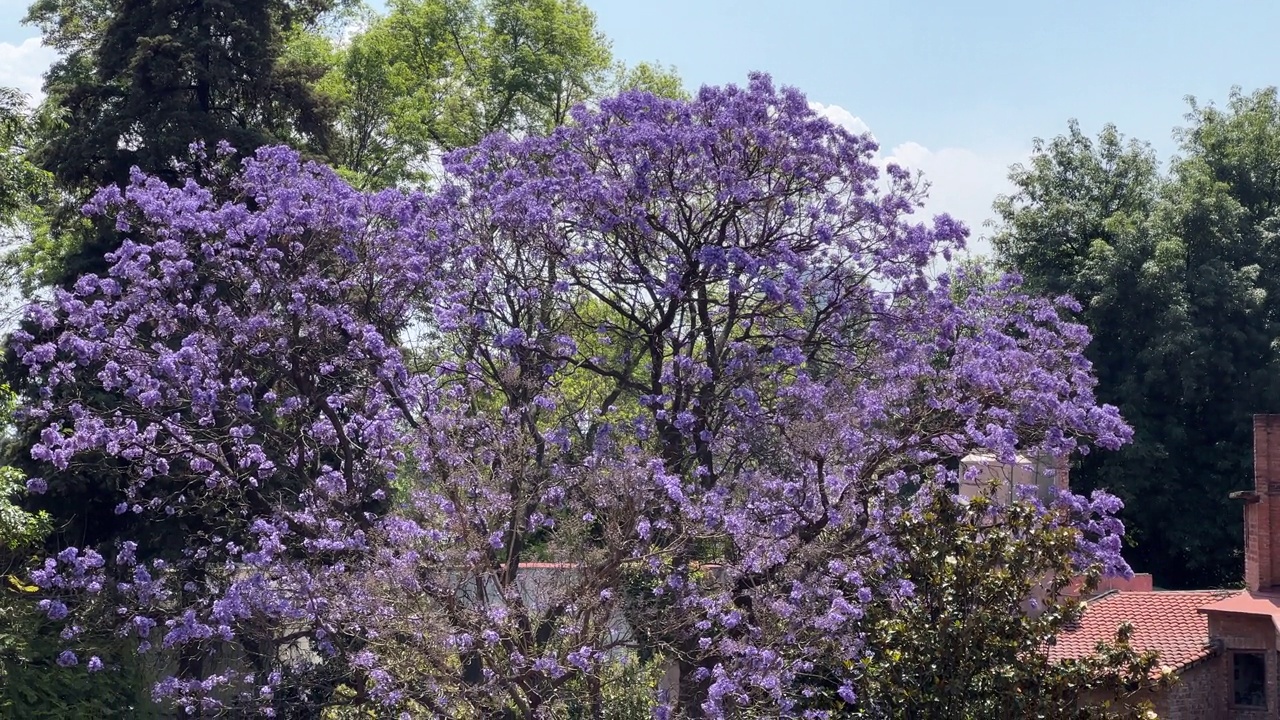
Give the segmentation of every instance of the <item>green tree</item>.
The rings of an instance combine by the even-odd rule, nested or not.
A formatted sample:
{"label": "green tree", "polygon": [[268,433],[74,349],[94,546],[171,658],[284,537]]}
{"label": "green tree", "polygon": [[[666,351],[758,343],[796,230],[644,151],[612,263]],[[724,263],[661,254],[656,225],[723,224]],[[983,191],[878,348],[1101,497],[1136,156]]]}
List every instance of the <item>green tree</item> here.
{"label": "green tree", "polygon": [[[1159,660],[1155,654],[1137,652],[1129,645],[1127,628],[1089,658],[1054,662],[1047,651],[1055,636],[1080,617],[1085,606],[1069,588],[1080,570],[1073,563],[1080,532],[1062,516],[1044,514],[1031,499],[995,503],[991,488],[969,501],[947,492],[933,493],[916,511],[902,515],[898,536],[906,566],[905,577],[915,584],[915,594],[900,603],[874,605],[866,616],[868,653],[863,660],[854,703],[845,703],[834,693],[821,694],[828,708],[842,711],[846,717],[891,718],[952,718],[958,720],[1041,718],[1091,720],[1147,717],[1149,690],[1169,684],[1169,679],[1152,674]],[[1086,568],[1084,591],[1097,587],[1098,568]]]}
{"label": "green tree", "polygon": [[1150,146],[1125,138],[1110,124],[1099,134],[1096,145],[1072,119],[1067,134],[1046,142],[1036,138],[1029,164],[1013,166],[1009,176],[1017,191],[997,199],[994,208],[1000,223],[992,241],[1002,260],[1020,270],[1029,287],[1048,294],[1076,293],[1092,288],[1090,266],[1111,248],[1138,242],[1133,232],[1147,221],[1155,204],[1160,187],[1158,165]]}
{"label": "green tree", "polygon": [[172,176],[171,160],[185,156],[190,142],[226,140],[243,149],[282,141],[323,148],[328,132],[328,110],[311,85],[324,69],[281,61],[287,34],[296,27],[313,25],[335,5],[333,0],[36,0],[26,19],[40,27],[47,42],[65,54],[45,77],[49,101],[64,114],[64,130],[46,138],[36,157],[66,186],[117,184],[127,179],[131,165]]}
{"label": "green tree", "polygon": [[613,63],[608,41],[596,27],[594,14],[578,0],[394,0],[386,17],[370,17],[367,28],[345,47],[332,50],[334,69],[319,85],[340,109],[334,143],[335,162],[357,183],[376,186],[424,180],[441,152],[472,145],[490,133],[543,134],[566,122],[570,108],[621,88],[639,88],[674,97],[684,91],[674,70],[648,64],[619,69]]}
{"label": "green tree", "polygon": [[28,220],[27,213],[32,211],[47,181],[45,174],[31,162],[27,155],[31,139],[33,123],[26,96],[14,88],[0,87],[0,231],[7,233],[15,232],[16,226]]}
{"label": "green tree", "polygon": [[1215,586],[1239,581],[1240,556],[1239,509],[1226,498],[1250,474],[1249,416],[1280,409],[1280,378],[1275,341],[1280,335],[1280,249],[1275,240],[1280,224],[1280,110],[1274,88],[1251,94],[1234,91],[1225,107],[1191,105],[1187,127],[1178,133],[1183,153],[1163,178],[1150,149],[1106,127],[1094,144],[1073,122],[1067,135],[1036,145],[1031,162],[1011,172],[1016,191],[995,204],[1000,220],[993,242],[1002,262],[1022,272],[1031,286],[1048,293],[1069,293],[1081,300],[1083,319],[1096,337],[1088,353],[1099,375],[1099,399],[1118,405],[1135,430],[1134,444],[1117,453],[1083,459],[1072,478],[1085,488],[1108,487],[1124,498],[1134,566],[1153,572],[1159,583],[1172,587]]}
{"label": "green tree", "polygon": [[0,88],[0,250],[5,256],[0,268],[0,286],[6,290],[0,321],[10,323],[15,315],[9,303],[19,298],[14,289],[29,289],[44,267],[37,251],[47,245],[47,221],[43,208],[52,191],[51,176],[32,162],[29,152],[36,133],[37,123],[24,94],[12,88]]}
{"label": "green tree", "polygon": [[296,29],[316,26],[341,0],[35,0],[25,19],[41,28],[44,41],[62,54],[45,76],[47,123],[29,152],[33,162],[51,173],[70,198],[55,217],[62,260],[52,262],[46,281],[68,285],[83,272],[102,270],[101,256],[114,247],[114,232],[82,233],[77,210],[86,193],[103,185],[125,183],[133,166],[169,179],[179,176],[175,158],[186,158],[190,143],[227,141],[243,152],[282,141],[323,154],[329,144],[333,109],[314,84],[327,68],[299,62],[299,57],[285,55],[286,41]]}
{"label": "green tree", "polygon": [[675,68],[647,62],[642,62],[630,67],[621,64],[617,67],[615,84],[618,91],[633,90],[649,92],[659,96],[675,99],[688,99],[690,96]]}

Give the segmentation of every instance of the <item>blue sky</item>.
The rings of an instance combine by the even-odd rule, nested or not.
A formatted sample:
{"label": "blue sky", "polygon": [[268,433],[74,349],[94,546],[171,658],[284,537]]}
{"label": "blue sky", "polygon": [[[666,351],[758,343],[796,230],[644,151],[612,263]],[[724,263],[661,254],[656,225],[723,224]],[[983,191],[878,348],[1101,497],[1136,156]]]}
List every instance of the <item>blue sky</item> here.
{"label": "blue sky", "polygon": [[[929,210],[949,210],[974,227],[983,223],[994,195],[1006,189],[1006,166],[1025,158],[1033,137],[1050,137],[1064,131],[1068,118],[1077,117],[1090,134],[1112,121],[1126,134],[1152,142],[1164,161],[1175,149],[1170,133],[1186,113],[1185,95],[1222,102],[1234,84],[1250,90],[1280,82],[1279,2],[1259,0],[1129,0],[1054,2],[879,0],[587,0],[620,60],[634,63],[645,59],[675,65],[689,86],[742,81],[750,70],[769,71],[778,82],[800,87],[832,117],[856,128],[869,128],[881,143],[883,156],[922,170],[935,186]],[[20,84],[33,91],[51,55],[34,41],[35,29],[19,25],[26,0],[0,0],[0,84]]]}
{"label": "blue sky", "polygon": [[929,146],[997,147],[1059,132],[1069,117],[1079,117],[1089,129],[1112,120],[1128,133],[1171,147],[1169,131],[1184,115],[1186,94],[1222,99],[1234,83],[1250,89],[1278,82],[1280,3],[1197,0],[1074,0],[1070,2],[943,1],[737,0],[587,0],[624,60],[657,59],[676,65],[691,84],[737,79],[756,68],[770,71],[778,80],[801,87],[815,100],[841,105],[865,120],[887,145],[913,140]]}

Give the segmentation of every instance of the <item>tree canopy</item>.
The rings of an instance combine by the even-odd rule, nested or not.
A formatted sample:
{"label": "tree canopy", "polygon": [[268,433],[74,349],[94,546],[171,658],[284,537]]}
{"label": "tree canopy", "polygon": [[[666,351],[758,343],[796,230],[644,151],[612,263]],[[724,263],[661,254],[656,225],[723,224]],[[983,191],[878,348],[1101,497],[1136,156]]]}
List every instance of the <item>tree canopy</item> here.
{"label": "tree canopy", "polygon": [[[1042,647],[1081,607],[1058,592],[1069,575],[1124,574],[1116,499],[1103,492],[1000,504],[954,497],[965,454],[1064,456],[1123,446],[1133,434],[1095,384],[1076,305],[1037,294],[1086,293],[1105,254],[1088,248],[1071,278],[1051,276],[1065,256],[1020,238],[1075,222],[1107,237],[1135,266],[1164,187],[1143,151],[1113,138],[1088,189],[1038,217],[1011,199],[1019,230],[1005,246],[1032,268],[1026,284],[971,263],[937,274],[968,233],[948,216],[918,221],[922,179],[878,160],[876,144],[817,117],[802,94],[754,74],[746,85],[687,90],[671,67],[619,64],[582,0],[394,0],[378,15],[345,0],[35,0],[28,15],[59,54],[39,109],[0,93],[0,229],[20,239],[12,285],[37,298],[10,339],[4,372],[18,398],[0,407],[14,466],[0,469],[0,536],[11,572],[0,589],[0,711],[39,718],[250,715],[348,720],[385,715],[526,718],[989,716],[998,706],[1091,718],[1134,717],[1099,705],[1148,685],[1151,663],[1123,642],[1071,667],[1048,664]],[[1206,173],[1253,182],[1265,161],[1236,157],[1220,131],[1186,141],[1223,158]],[[1092,162],[1090,141],[1076,136],[1062,151]],[[1044,595],[1045,613],[1018,614],[1027,594]],[[935,632],[901,632],[945,617]],[[1100,376],[1123,371],[1099,357]]]}
{"label": "tree canopy", "polygon": [[1100,399],[1120,406],[1136,431],[1134,443],[1119,453],[1087,458],[1073,478],[1088,487],[1110,487],[1126,501],[1134,563],[1170,587],[1218,586],[1238,581],[1242,562],[1239,510],[1226,496],[1250,475],[1250,416],[1280,410],[1275,338],[1280,336],[1277,313],[1275,209],[1278,200],[1275,168],[1280,167],[1280,106],[1273,88],[1248,95],[1235,91],[1225,107],[1192,105],[1187,127],[1179,132],[1183,152],[1162,175],[1149,148],[1106,128],[1094,143],[1073,124],[1068,135],[1037,145],[1031,163],[1011,173],[1017,191],[996,205],[1002,221],[993,241],[1002,261],[1021,272],[1031,288],[1050,293],[1070,293],[1082,301],[1082,319],[1096,335],[1088,354],[1098,370]]}
{"label": "tree canopy", "polygon": [[311,85],[323,68],[301,66],[281,61],[288,33],[314,23],[336,4],[333,0],[201,0],[183,3],[172,0],[37,0],[29,10],[28,19],[43,30],[45,42],[64,54],[46,76],[46,93],[62,115],[63,130],[46,138],[36,157],[63,184],[78,188],[126,182],[133,165],[172,179],[180,174],[171,161],[185,156],[191,142],[226,140],[247,148],[288,141],[323,150],[328,138],[328,112]]}
{"label": "tree canopy", "polygon": [[127,183],[133,167],[174,181],[185,173],[175,162],[187,156],[191,143],[229,141],[248,151],[265,144],[288,143],[311,153],[324,153],[330,144],[334,107],[315,87],[327,68],[286,52],[288,38],[320,23],[342,0],[35,0],[25,19],[41,29],[44,43],[60,53],[46,75],[39,131],[33,134],[26,158],[51,175],[58,190],[44,206],[55,230],[21,258],[42,285],[70,285],[80,273],[104,270],[103,255],[116,247],[119,237],[108,229],[87,227],[80,219],[79,205],[101,185]]}
{"label": "tree canopy", "polygon": [[[1023,294],[1016,281],[931,277],[929,263],[960,245],[966,231],[945,215],[926,225],[912,221],[918,179],[893,165],[881,176],[870,138],[851,135],[816,115],[801,94],[754,75],[746,87],[705,88],[688,101],[633,91],[572,112],[572,121],[547,135],[494,135],[445,157],[443,183],[430,194],[354,190],[330,170],[282,147],[260,149],[241,165],[226,145],[191,160],[202,172],[177,182],[135,171],[127,188],[106,187],[87,207],[125,237],[105,273],[86,275],[32,310],[15,343],[28,374],[26,418],[46,427],[31,454],[43,468],[60,471],[107,456],[120,464],[115,511],[141,531],[151,522],[187,524],[182,544],[143,554],[133,539],[64,547],[33,574],[48,616],[69,626],[62,664],[104,665],[87,627],[114,629],[175,663],[154,691],[190,715],[225,707],[294,713],[367,702],[409,712],[538,715],[562,706],[632,641],[674,662],[681,675],[675,694],[651,699],[689,716],[797,713],[805,678],[816,666],[833,667],[836,694],[855,702],[869,607],[911,597],[903,530],[924,507],[911,501],[954,486],[958,458],[977,450],[1003,457],[1119,447],[1131,434],[1114,408],[1095,402],[1084,328],[1064,318],[1068,306]],[[1040,512],[1072,507],[1071,566],[1082,572],[1125,572],[1111,501],[1061,496]],[[549,559],[564,571],[530,589],[534,561]],[[31,491],[55,491],[43,474],[33,472]]]}
{"label": "tree canopy", "polygon": [[[36,264],[37,248],[47,245],[47,219],[46,210],[52,190],[51,177],[34,163],[30,154],[39,132],[39,120],[24,94],[14,89],[0,87],[0,249],[3,278],[4,288],[29,290],[37,282],[39,273],[31,267]],[[14,313],[10,307],[2,315],[11,323]],[[20,258],[25,262],[11,262],[15,258]]]}
{"label": "tree canopy", "polygon": [[345,46],[331,49],[332,71],[319,85],[338,106],[333,161],[358,183],[377,186],[429,179],[443,152],[472,145],[496,131],[517,135],[544,134],[568,121],[570,108],[580,103],[597,101],[618,88],[640,88],[671,96],[684,92],[675,71],[644,63],[630,69],[614,65],[609,42],[596,27],[594,14],[579,0],[395,0],[385,16],[377,16]]}

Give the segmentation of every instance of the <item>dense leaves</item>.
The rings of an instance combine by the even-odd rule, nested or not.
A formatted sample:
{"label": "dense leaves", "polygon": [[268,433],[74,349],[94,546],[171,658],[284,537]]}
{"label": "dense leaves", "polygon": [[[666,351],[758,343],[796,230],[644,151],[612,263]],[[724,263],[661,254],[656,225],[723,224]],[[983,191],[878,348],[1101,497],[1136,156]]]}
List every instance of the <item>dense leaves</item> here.
{"label": "dense leaves", "polygon": [[[30,289],[42,267],[37,249],[47,245],[45,207],[51,191],[51,178],[31,160],[30,151],[37,135],[39,123],[24,94],[10,88],[0,88],[0,249],[2,265],[0,271],[4,287]],[[0,315],[7,323],[14,318],[10,301],[3,301],[5,308]]]}
{"label": "dense leaves", "polygon": [[326,133],[324,113],[307,81],[315,69],[288,66],[279,61],[286,32],[313,22],[335,3],[328,0],[274,0],[267,2],[204,0],[195,3],[158,0],[42,0],[32,5],[28,17],[43,29],[46,42],[66,54],[47,75],[46,90],[64,115],[65,130],[49,139],[38,155],[62,183],[75,186],[126,181],[130,167],[137,165],[172,177],[171,159],[185,155],[187,145],[198,139],[226,139],[250,148],[294,138],[323,145]]}
{"label": "dense leaves", "polygon": [[1135,429],[1135,443],[1121,452],[1088,458],[1074,477],[1088,487],[1113,488],[1126,502],[1134,565],[1153,572],[1160,584],[1175,587],[1216,586],[1240,581],[1240,510],[1226,498],[1250,476],[1250,415],[1280,410],[1275,339],[1280,335],[1275,234],[1280,137],[1280,109],[1274,89],[1247,95],[1236,92],[1224,108],[1193,105],[1188,127],[1181,132],[1182,156],[1162,178],[1151,151],[1107,128],[1094,144],[1073,125],[1069,134],[1038,146],[1030,164],[1013,172],[1017,192],[996,205],[1003,222],[993,241],[1004,262],[1022,271],[1031,287],[1049,292],[1067,292],[1082,300],[1082,319],[1097,338],[1088,353],[1098,372],[1100,398],[1120,406]]}
{"label": "dense leaves", "polygon": [[[127,237],[104,274],[86,276],[29,312],[30,330],[16,336],[32,399],[27,418],[47,425],[31,454],[59,472],[104,455],[119,463],[118,515],[186,528],[182,545],[144,554],[133,540],[63,548],[34,574],[48,617],[69,623],[64,664],[101,665],[93,637],[74,628],[108,626],[174,663],[155,693],[188,713],[234,707],[280,714],[371,702],[414,713],[537,715],[553,711],[637,638],[680,670],[679,688],[659,701],[686,715],[797,714],[807,674],[826,666],[840,697],[855,698],[869,608],[912,596],[900,533],[923,509],[909,498],[956,482],[955,460],[976,449],[1002,457],[1118,447],[1130,434],[1114,409],[1094,402],[1085,329],[1062,318],[1061,305],[1024,296],[1015,281],[931,278],[925,269],[963,243],[964,229],[944,215],[927,225],[911,221],[920,189],[903,169],[876,170],[873,144],[816,116],[803,96],[756,75],[747,87],[705,88],[689,102],[635,92],[573,111],[573,122],[544,137],[496,135],[446,158],[443,186],[434,194],[362,193],[286,148],[263,149],[237,168],[227,147],[192,164],[207,169],[177,184],[138,172],[125,190],[106,188],[88,207]],[[1069,560],[1077,570],[1126,573],[1110,503],[1063,497],[1045,512],[1074,507]],[[28,488],[56,492],[41,475]]]}
{"label": "dense leaves", "polygon": [[474,144],[498,130],[516,135],[543,134],[566,122],[574,104],[599,100],[613,84],[671,95],[682,93],[680,79],[671,71],[649,64],[615,70],[608,41],[596,27],[594,14],[578,0],[397,0],[385,16],[376,17],[344,47],[332,49],[333,68],[318,86],[338,107],[331,159],[357,184],[374,187],[430,179],[443,152]]}
{"label": "dense leaves", "polygon": [[[1151,690],[1168,685],[1169,679],[1156,671],[1158,660],[1154,653],[1139,653],[1128,645],[1125,631],[1093,657],[1054,663],[1048,656],[1052,640],[1085,612],[1081,596],[1096,586],[1097,574],[1080,577],[1071,559],[1076,540],[1074,524],[1097,509],[1079,500],[1060,504],[1047,513],[1033,495],[998,500],[1008,489],[987,486],[985,493],[967,501],[947,492],[916,498],[923,506],[903,527],[903,574],[915,584],[913,596],[893,605],[879,604],[869,609],[868,655],[861,661],[865,670],[856,704],[841,705],[849,716],[872,718],[1035,718],[1060,719],[1147,718]],[[1093,503],[1115,503],[1114,498],[1095,496]]]}
{"label": "dense leaves", "polygon": [[[132,166],[172,180],[183,174],[173,164],[193,141],[230,141],[249,151],[263,144],[286,142],[317,152],[328,146],[333,111],[313,86],[326,68],[284,56],[285,42],[292,33],[314,25],[338,3],[328,0],[39,0],[30,5],[27,20],[41,28],[44,42],[62,54],[45,76],[44,128],[36,136],[29,158],[54,178],[76,206],[99,185],[127,183]],[[119,243],[115,234],[85,232],[63,207],[54,214],[59,233],[45,282],[67,285],[82,272],[97,272],[106,268],[101,256]]]}

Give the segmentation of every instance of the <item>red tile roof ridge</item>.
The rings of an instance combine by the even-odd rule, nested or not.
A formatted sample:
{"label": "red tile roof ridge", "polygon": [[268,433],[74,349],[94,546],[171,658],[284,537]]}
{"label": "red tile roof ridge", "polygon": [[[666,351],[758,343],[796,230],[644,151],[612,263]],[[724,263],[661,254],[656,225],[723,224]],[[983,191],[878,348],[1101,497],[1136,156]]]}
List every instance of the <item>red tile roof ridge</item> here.
{"label": "red tile roof ridge", "polygon": [[1082,601],[1087,607],[1091,605],[1122,596],[1126,599],[1136,599],[1147,596],[1158,597],[1165,597],[1185,595],[1200,598],[1208,598],[1206,604],[1225,599],[1245,591],[1234,589],[1177,590],[1151,590],[1133,591],[1117,589],[1111,589],[1089,597]]}
{"label": "red tile roof ridge", "polygon": [[1130,643],[1139,652],[1153,650],[1159,653],[1161,665],[1175,669],[1185,667],[1212,654],[1208,634],[1208,618],[1198,608],[1241,592],[1237,590],[1214,589],[1210,590],[1172,590],[1130,591],[1120,590],[1104,593],[1084,602],[1084,613],[1076,623],[1059,634],[1049,649],[1050,658],[1057,660],[1079,659],[1093,654],[1098,643],[1113,641],[1120,625],[1127,622],[1133,627]]}
{"label": "red tile roof ridge", "polygon": [[1135,590],[1129,590],[1117,589],[1106,591],[1110,593],[1122,594],[1127,596],[1134,595],[1173,595],[1182,594],[1191,595],[1218,594],[1229,595],[1244,592],[1240,589],[1220,588],[1215,589],[1187,589],[1183,590],[1171,589]]}

